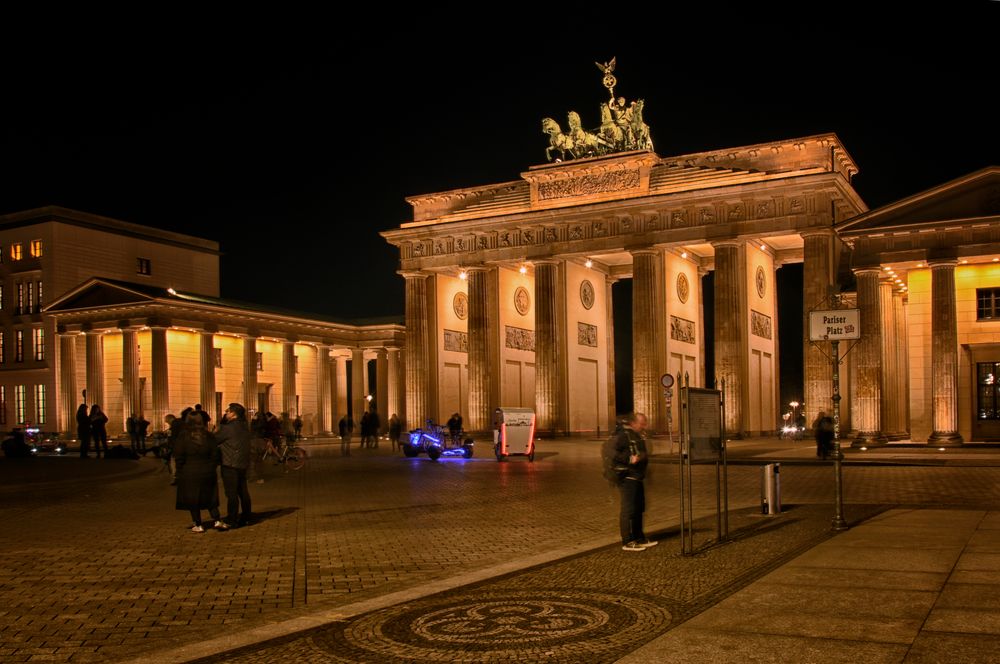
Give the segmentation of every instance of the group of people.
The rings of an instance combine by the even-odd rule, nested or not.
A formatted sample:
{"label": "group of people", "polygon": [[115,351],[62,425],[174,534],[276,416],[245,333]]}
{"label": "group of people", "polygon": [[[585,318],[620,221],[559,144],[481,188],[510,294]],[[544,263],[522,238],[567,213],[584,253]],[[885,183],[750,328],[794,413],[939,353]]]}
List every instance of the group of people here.
{"label": "group of people", "polygon": [[[381,429],[381,420],[375,410],[363,412],[360,422],[360,432],[361,438],[359,447],[377,448]],[[355,428],[355,424],[350,414],[345,414],[338,423],[338,430],[341,441],[342,456],[349,456],[351,439]],[[398,446],[401,433],[401,423],[397,415],[393,413],[388,422],[388,433],[394,451]]]}
{"label": "group of people", "polygon": [[107,416],[102,410],[100,405],[94,404],[90,407],[89,412],[86,404],[81,404],[78,408],[76,415],[77,425],[77,437],[80,443],[80,458],[89,458],[90,445],[93,443],[96,458],[100,458],[102,450],[106,458],[108,453]]}
{"label": "group of people", "polygon": [[[167,447],[175,469],[176,509],[189,511],[192,521],[189,529],[196,534],[205,532],[201,510],[208,510],[212,527],[221,531],[248,524],[252,518],[251,499],[248,488],[248,474],[251,464],[251,432],[245,409],[240,403],[230,403],[215,431],[210,431],[211,416],[198,405],[183,411],[179,418],[169,414],[165,419],[169,428]],[[220,473],[227,501],[227,514],[221,518],[218,483]]]}

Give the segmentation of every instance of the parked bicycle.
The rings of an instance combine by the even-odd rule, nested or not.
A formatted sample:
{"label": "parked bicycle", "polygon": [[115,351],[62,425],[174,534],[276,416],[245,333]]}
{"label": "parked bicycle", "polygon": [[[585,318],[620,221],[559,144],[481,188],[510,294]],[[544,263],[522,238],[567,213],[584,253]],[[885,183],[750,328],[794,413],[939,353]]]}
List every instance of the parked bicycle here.
{"label": "parked bicycle", "polygon": [[268,438],[261,458],[261,462],[269,458],[267,457],[273,457],[276,464],[284,464],[286,468],[293,470],[300,470],[304,465],[308,455],[303,448],[296,446],[294,447],[289,445],[286,439],[282,437],[277,447]]}

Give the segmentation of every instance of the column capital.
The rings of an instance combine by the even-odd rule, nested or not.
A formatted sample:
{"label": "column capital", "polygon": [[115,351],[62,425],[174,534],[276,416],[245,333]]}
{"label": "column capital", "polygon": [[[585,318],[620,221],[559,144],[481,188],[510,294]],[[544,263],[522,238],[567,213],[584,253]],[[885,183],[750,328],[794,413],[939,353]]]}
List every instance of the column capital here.
{"label": "column capital", "polygon": [[473,272],[487,272],[491,267],[481,263],[475,263],[477,264],[465,265],[460,265],[460,269],[468,273]]}
{"label": "column capital", "polygon": [[429,273],[417,270],[398,270],[397,273],[402,276],[406,279],[425,279],[429,276]]}
{"label": "column capital", "polygon": [[628,250],[633,257],[637,255],[659,255],[663,250],[650,246],[648,247],[642,247]]}
{"label": "column capital", "polygon": [[835,233],[832,228],[826,227],[820,227],[816,228],[812,228],[803,230],[798,233],[804,239],[811,236],[836,237]]}
{"label": "column capital", "polygon": [[713,248],[726,247],[742,247],[747,244],[746,240],[738,238],[732,238],[730,239],[718,240],[710,243]]}
{"label": "column capital", "polygon": [[958,258],[932,258],[927,260],[928,267],[932,269],[939,268],[955,268],[958,264]]}
{"label": "column capital", "polygon": [[873,274],[882,275],[883,271],[880,266],[865,266],[861,267],[852,267],[851,269],[853,274],[857,275],[868,274]]}
{"label": "column capital", "polygon": [[544,258],[540,259],[535,259],[529,262],[536,267],[546,265],[558,266],[562,261],[557,258]]}

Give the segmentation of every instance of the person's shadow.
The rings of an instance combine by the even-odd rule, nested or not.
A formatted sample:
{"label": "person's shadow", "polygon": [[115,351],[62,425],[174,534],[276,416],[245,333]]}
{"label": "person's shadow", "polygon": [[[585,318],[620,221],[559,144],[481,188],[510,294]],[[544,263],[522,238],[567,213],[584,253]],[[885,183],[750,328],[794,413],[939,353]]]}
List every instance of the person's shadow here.
{"label": "person's shadow", "polygon": [[295,506],[259,512],[253,512],[252,518],[244,527],[252,526],[269,520],[276,519],[293,514],[301,508]]}

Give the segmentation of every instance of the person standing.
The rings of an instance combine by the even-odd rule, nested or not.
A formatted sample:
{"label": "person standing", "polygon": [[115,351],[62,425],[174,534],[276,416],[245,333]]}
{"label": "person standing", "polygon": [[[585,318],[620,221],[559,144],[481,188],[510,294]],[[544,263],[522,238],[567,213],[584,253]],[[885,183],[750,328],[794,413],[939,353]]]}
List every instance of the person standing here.
{"label": "person standing", "polygon": [[298,414],[293,421],[294,438],[292,440],[297,441],[301,440],[301,433],[303,426],[303,422],[300,416]]}
{"label": "person standing", "polygon": [[91,434],[97,458],[100,458],[102,448],[106,459],[108,450],[107,441],[107,432],[106,425],[108,421],[108,417],[103,413],[99,405],[95,404],[91,406],[90,414]]}
{"label": "person standing", "polygon": [[644,480],[648,462],[648,456],[644,436],[648,423],[646,415],[642,413],[632,413],[626,417],[623,429],[616,435],[614,443],[614,465],[625,469],[619,483],[621,497],[620,532],[624,551],[639,552],[659,543],[646,539],[643,528],[643,516],[645,509]]}
{"label": "person standing", "polygon": [[399,440],[401,433],[401,423],[396,413],[393,413],[390,418],[389,423],[389,435],[393,450],[395,451],[399,445]]}
{"label": "person standing", "polygon": [[341,446],[342,456],[350,456],[350,448],[351,436],[354,426],[353,420],[346,414],[340,419],[338,427],[341,440]]}
{"label": "person standing", "polygon": [[185,416],[182,428],[175,445],[173,454],[177,469],[177,490],[175,507],[179,510],[189,510],[192,520],[191,531],[195,533],[203,533],[201,514],[202,509],[207,509],[214,522],[214,527],[222,531],[229,528],[220,519],[216,469],[219,459],[219,450],[213,435],[206,430],[204,420],[197,411],[191,411]]}
{"label": "person standing", "polygon": [[247,421],[245,408],[240,403],[230,403],[224,414],[215,437],[220,449],[221,459],[221,474],[227,501],[227,513],[223,523],[229,527],[249,524],[251,516],[251,499],[247,484],[247,474],[250,463],[251,449],[249,425]]}
{"label": "person standing", "polygon": [[372,409],[369,414],[369,422],[368,422],[370,446],[378,449],[381,424],[381,420],[376,410]]}
{"label": "person standing", "polygon": [[125,428],[130,440],[130,445],[132,452],[138,452],[138,441],[136,429],[136,417],[134,413],[126,419]]}
{"label": "person standing", "polygon": [[813,423],[813,427],[817,448],[817,457],[826,460],[831,450],[834,436],[834,424],[832,418],[826,415],[825,411],[820,411],[816,419]]}
{"label": "person standing", "polygon": [[140,453],[145,454],[147,450],[146,444],[148,432],[148,428],[151,423],[141,415],[136,420],[135,427],[136,425],[136,434]]}
{"label": "person standing", "polygon": [[86,404],[81,404],[78,409],[76,414],[77,426],[77,437],[80,443],[80,458],[89,458],[89,451],[91,439],[91,423]]}

